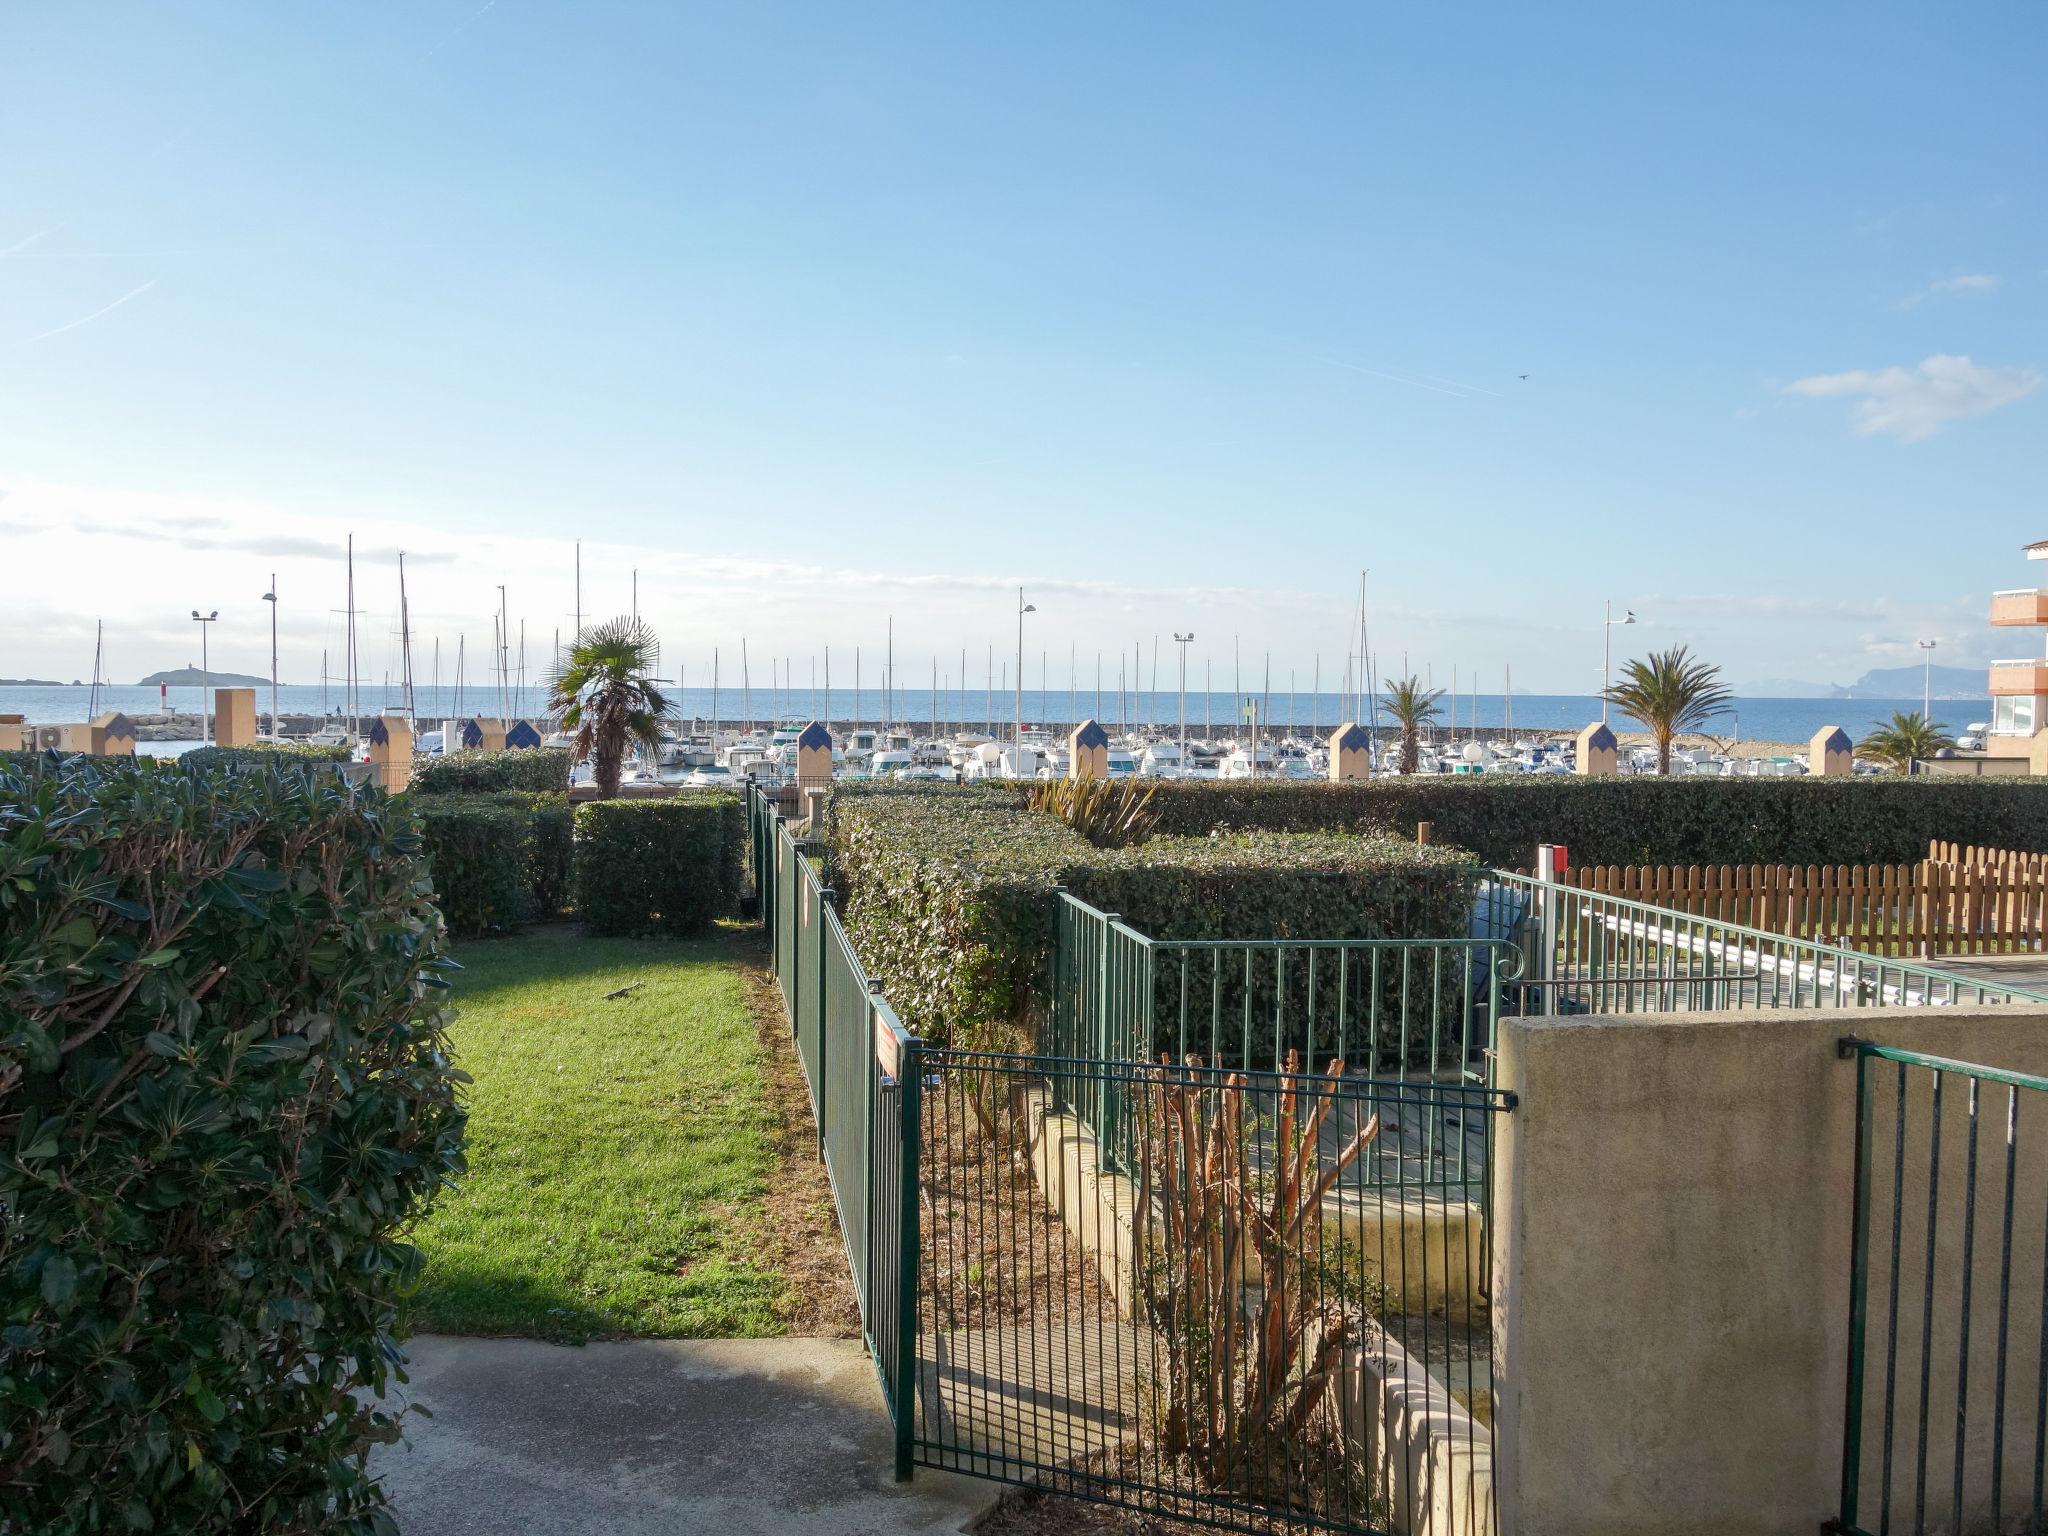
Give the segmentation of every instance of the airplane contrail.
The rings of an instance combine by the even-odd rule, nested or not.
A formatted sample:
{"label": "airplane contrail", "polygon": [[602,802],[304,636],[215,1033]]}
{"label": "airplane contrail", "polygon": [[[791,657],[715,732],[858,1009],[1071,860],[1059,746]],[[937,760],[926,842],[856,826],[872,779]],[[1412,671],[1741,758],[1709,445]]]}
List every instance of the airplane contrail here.
{"label": "airplane contrail", "polygon": [[99,309],[83,317],[12,343],[13,347],[25,346],[83,326],[121,307],[156,285],[158,280],[153,278]]}
{"label": "airplane contrail", "polygon": [[52,226],[32,233],[9,246],[0,249],[0,258],[15,256],[31,245],[55,232],[57,226]]}
{"label": "airplane contrail", "polygon": [[1408,378],[1374,369],[1346,361],[1317,354],[1306,354],[1327,365],[1361,373],[1388,381],[1431,390],[1458,398],[1469,398],[1462,389],[1441,387],[1437,384],[1424,382],[1419,378]]}
{"label": "airplane contrail", "polygon": [[1496,398],[1506,398],[1499,392],[1458,381],[1445,379],[1417,372],[1416,376],[1421,379],[1432,379],[1441,384],[1452,385],[1459,389],[1492,396]]}

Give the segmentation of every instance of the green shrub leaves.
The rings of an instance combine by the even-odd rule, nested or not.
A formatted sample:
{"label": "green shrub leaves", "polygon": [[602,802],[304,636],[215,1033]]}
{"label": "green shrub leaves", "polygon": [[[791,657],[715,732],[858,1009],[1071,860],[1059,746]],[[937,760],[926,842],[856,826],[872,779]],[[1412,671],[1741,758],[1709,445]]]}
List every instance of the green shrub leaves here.
{"label": "green shrub leaves", "polygon": [[1203,836],[1218,827],[1288,831],[1386,829],[1408,837],[1420,821],[1432,822],[1434,839],[1469,849],[1489,864],[1526,869],[1539,842],[1565,843],[1576,864],[1840,864],[1911,862],[1925,857],[1930,840],[1941,839],[1997,847],[2048,850],[2048,779],[1933,776],[1873,778],[1688,778],[1486,775],[1379,779],[1347,784],[1271,781],[1163,782],[1153,802],[1161,832]]}
{"label": "green shrub leaves", "polygon": [[621,799],[590,801],[574,808],[573,898],[577,914],[591,933],[609,936],[700,933],[717,917],[734,915],[738,910],[747,837],[744,804],[735,794],[707,790],[661,799]]}
{"label": "green shrub leaves", "polygon": [[565,748],[541,747],[501,751],[459,750],[428,758],[415,768],[408,788],[421,795],[453,794],[484,794],[511,791],[539,794],[567,792],[572,764],[570,754]]}
{"label": "green shrub leaves", "polygon": [[832,855],[849,938],[908,1025],[933,1040],[971,1047],[1014,1048],[1045,995],[1058,888],[1124,917],[1155,938],[1438,937],[1462,934],[1479,865],[1463,850],[1415,845],[1382,835],[1252,833],[1196,837],[1160,836],[1128,849],[1096,849],[1054,817],[1029,810],[1012,787],[924,785],[914,794],[896,787],[836,787],[831,802]]}
{"label": "green shrub leaves", "polygon": [[74,1536],[118,1531],[328,1533],[367,1536],[392,1530],[363,1468],[370,1443],[396,1435],[396,1410],[373,1406],[395,1376],[397,1311],[420,1266],[404,1230],[460,1169],[463,1121],[444,1038],[442,925],[429,897],[420,838],[407,813],[383,794],[327,776],[77,758],[32,772],[0,765],[0,1206],[7,1216],[0,1274],[0,1530]]}

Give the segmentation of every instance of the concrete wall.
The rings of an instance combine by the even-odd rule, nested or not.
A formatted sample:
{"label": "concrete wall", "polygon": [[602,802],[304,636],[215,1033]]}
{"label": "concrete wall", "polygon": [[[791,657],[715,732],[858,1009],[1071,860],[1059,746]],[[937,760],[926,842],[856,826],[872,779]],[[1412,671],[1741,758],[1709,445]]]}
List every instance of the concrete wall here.
{"label": "concrete wall", "polygon": [[[1495,1189],[1496,1485],[1503,1530],[1525,1536],[1812,1533],[1837,1511],[1843,1431],[1855,1142],[1856,1066],[1835,1051],[1842,1034],[1995,1066],[2048,1073],[2048,1008],[1714,1013],[1502,1022],[1500,1082],[1521,1098],[1499,1131]],[[2042,1313],[2044,1197],[2048,1197],[2048,1102],[2021,1103],[2006,1439],[2006,1512],[2030,1483]],[[1946,1530],[1954,1444],[1967,1117],[1964,1084],[1952,1079],[1944,1110],[1942,1216],[1937,1242],[1928,1503]],[[1974,1280],[1966,1527],[1987,1490],[2004,1174],[2004,1088],[1983,1095]],[[1910,1510],[1927,1172],[1926,1073],[1915,1073],[1907,1123],[1897,1476]],[[1879,1221],[1872,1248],[1872,1336],[1863,1521],[1874,1529],[1880,1466],[1895,1077],[1881,1067],[1875,1137]]]}

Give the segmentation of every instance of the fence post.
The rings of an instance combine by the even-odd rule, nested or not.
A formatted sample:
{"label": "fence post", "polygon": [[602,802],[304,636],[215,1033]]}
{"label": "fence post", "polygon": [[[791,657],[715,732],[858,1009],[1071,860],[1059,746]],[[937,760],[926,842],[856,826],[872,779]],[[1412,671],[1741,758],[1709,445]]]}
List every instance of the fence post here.
{"label": "fence post", "polygon": [[[1558,912],[1555,894],[1557,874],[1555,844],[1539,844],[1536,853],[1536,877],[1539,883],[1538,938],[1539,959],[1534,980],[1545,984],[1551,980],[1554,967]],[[1539,989],[1541,996],[1540,1013],[1548,1017],[1557,1013],[1555,988],[1543,984]]]}
{"label": "fence post", "polygon": [[905,1041],[899,1068],[902,1106],[899,1193],[899,1247],[897,1271],[897,1358],[894,1378],[895,1480],[908,1481],[912,1475],[912,1450],[917,1399],[918,1321],[921,1107],[924,1070],[922,1041],[913,1035]]}
{"label": "fence post", "polygon": [[1838,1041],[1838,1054],[1856,1059],[1856,1129],[1848,1351],[1840,1514],[1835,1529],[1852,1530],[1857,1526],[1861,1468],[1867,1298],[1871,1129],[1868,1101],[1868,1057],[1854,1039]]}
{"label": "fence post", "polygon": [[862,1196],[864,1242],[862,1282],[859,1288],[864,1336],[872,1349],[878,1331],[874,1317],[875,1176],[874,1157],[876,1107],[880,1094],[880,1065],[877,1052],[877,1002],[881,989],[880,980],[870,977],[866,982],[863,1049],[867,1056],[863,1074],[869,1086],[863,1097]]}
{"label": "fence post", "polygon": [[820,1154],[824,1155],[826,1136],[826,1106],[829,1095],[827,1085],[827,1046],[829,993],[828,976],[828,926],[827,917],[832,890],[821,885],[817,890],[817,981],[815,1002],[817,1050],[815,1108],[815,1116]]}

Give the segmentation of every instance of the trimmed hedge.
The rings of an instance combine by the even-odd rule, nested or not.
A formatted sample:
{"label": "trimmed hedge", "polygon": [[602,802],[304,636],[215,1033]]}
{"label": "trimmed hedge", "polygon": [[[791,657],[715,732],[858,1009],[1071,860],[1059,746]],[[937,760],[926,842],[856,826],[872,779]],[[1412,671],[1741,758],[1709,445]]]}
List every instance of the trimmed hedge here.
{"label": "trimmed hedge", "polygon": [[0,1529],[63,1536],[126,1530],[372,1535],[393,1529],[364,1465],[371,1443],[396,1438],[399,1407],[375,1402],[398,1375],[395,1333],[422,1261],[403,1234],[461,1168],[464,1121],[445,1039],[443,925],[428,896],[421,842],[410,818],[383,795],[310,774],[178,770],[144,760],[72,758],[50,773],[0,766],[0,1200],[8,1219],[0,1260]]}
{"label": "trimmed hedge", "polygon": [[573,863],[573,812],[566,793],[547,793],[524,797],[529,808],[531,836],[527,880],[534,915],[542,920],[559,916],[570,898]]}
{"label": "trimmed hedge", "polygon": [[570,813],[566,795],[531,795],[508,792],[488,795],[435,795],[410,798],[426,844],[436,897],[452,934],[473,937],[510,932],[528,921],[558,916],[568,892],[570,864]]}
{"label": "trimmed hedge", "polygon": [[1575,864],[1841,864],[1909,862],[1925,857],[1930,840],[2048,851],[2048,779],[1945,776],[1759,779],[1483,775],[1388,778],[1353,784],[1246,781],[1163,781],[1154,800],[1163,834],[1203,835],[1215,829],[1290,831],[1388,831],[1411,838],[1418,821],[1431,821],[1435,839],[1471,850],[1490,865],[1529,867],[1538,842],[1564,842]]}
{"label": "trimmed hedge", "polygon": [[1051,817],[1030,811],[1006,787],[931,787],[914,794],[835,789],[830,820],[835,877],[849,938],[906,1023],[932,1040],[974,1047],[1010,1047],[1034,1021],[1046,998],[1059,886],[1098,907],[1119,912],[1138,930],[1159,939],[1309,937],[1443,937],[1463,934],[1480,865],[1462,850],[1378,836],[1259,834],[1156,838],[1129,849],[1097,850]]}
{"label": "trimmed hedge", "polygon": [[747,832],[745,806],[738,796],[714,789],[661,799],[616,799],[585,802],[574,809],[573,860],[574,905],[589,932],[600,935],[693,934],[702,932],[717,918],[737,914],[742,889]]}
{"label": "trimmed hedge", "polygon": [[279,742],[236,747],[204,746],[187,751],[176,759],[181,766],[205,772],[217,767],[270,767],[345,764],[350,761],[350,749],[341,745],[316,745],[299,742]]}
{"label": "trimmed hedge", "polygon": [[570,752],[564,748],[543,747],[489,752],[464,749],[427,758],[413,769],[409,790],[423,796],[443,794],[484,794],[514,791],[535,794],[567,792],[572,764]]}

